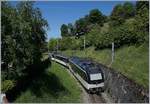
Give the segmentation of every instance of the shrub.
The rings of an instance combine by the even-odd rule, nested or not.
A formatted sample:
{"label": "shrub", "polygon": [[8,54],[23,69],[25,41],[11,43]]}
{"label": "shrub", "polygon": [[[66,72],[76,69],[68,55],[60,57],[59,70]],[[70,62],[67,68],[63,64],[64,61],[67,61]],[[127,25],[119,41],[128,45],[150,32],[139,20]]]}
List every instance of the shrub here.
{"label": "shrub", "polygon": [[56,50],[57,42],[58,39],[52,39],[54,38],[50,39],[48,43],[48,47],[49,51],[53,51]]}
{"label": "shrub", "polygon": [[59,43],[59,49],[63,51],[64,50],[71,49],[72,50],[81,49],[82,45],[82,39],[80,38],[81,39],[77,39],[74,37],[62,37],[64,38],[60,39],[58,45]]}

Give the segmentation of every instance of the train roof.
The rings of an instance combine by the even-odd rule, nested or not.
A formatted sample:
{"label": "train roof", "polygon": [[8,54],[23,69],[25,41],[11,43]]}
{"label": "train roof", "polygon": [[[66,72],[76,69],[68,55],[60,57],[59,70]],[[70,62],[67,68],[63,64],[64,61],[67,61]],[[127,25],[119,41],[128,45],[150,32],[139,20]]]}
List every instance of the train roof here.
{"label": "train roof", "polygon": [[88,73],[92,74],[97,73],[102,73],[102,69],[101,71],[100,67],[98,67],[98,65],[90,59],[84,58],[75,57],[71,57],[70,59],[72,62],[76,64],[80,67],[85,71]]}
{"label": "train roof", "polygon": [[69,58],[63,54],[59,52],[55,52],[53,53],[56,57],[57,56],[61,57],[67,59]]}

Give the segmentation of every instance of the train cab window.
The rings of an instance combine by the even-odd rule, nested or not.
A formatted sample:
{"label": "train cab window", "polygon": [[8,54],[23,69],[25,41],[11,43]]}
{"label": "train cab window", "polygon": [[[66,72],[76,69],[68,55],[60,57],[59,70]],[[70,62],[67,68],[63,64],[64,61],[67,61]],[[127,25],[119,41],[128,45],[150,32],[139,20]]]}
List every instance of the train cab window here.
{"label": "train cab window", "polygon": [[90,74],[90,79],[91,81],[96,80],[101,80],[102,78],[102,77],[101,73],[97,73],[99,74]]}

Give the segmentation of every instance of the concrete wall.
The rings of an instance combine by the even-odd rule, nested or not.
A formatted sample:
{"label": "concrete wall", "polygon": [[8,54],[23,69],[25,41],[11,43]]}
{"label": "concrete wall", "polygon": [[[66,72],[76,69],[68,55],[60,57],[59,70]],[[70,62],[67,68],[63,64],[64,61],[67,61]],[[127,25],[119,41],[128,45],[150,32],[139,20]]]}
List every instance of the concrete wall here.
{"label": "concrete wall", "polygon": [[100,65],[100,66],[102,69],[104,73],[105,77],[105,92],[109,94],[112,98],[115,101],[113,102],[124,103],[148,103],[149,101],[149,90],[147,89],[145,89],[141,86],[137,84],[123,75],[101,64]]}

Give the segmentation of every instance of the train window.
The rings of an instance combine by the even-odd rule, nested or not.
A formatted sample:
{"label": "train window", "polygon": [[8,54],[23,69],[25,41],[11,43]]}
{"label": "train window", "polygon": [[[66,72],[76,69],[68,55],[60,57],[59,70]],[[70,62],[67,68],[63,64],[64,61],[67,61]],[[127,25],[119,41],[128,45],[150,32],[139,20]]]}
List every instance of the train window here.
{"label": "train window", "polygon": [[73,69],[75,73],[77,73],[85,80],[87,80],[86,75],[86,73],[84,72],[75,65],[72,63],[71,62],[72,69]]}
{"label": "train window", "polygon": [[76,70],[76,66],[72,63],[71,62],[72,70],[73,68],[74,72],[78,72]]}
{"label": "train window", "polygon": [[101,73],[97,73],[99,74],[90,74],[90,79],[93,80],[98,80],[102,79],[102,77]]}
{"label": "train window", "polygon": [[83,72],[81,73],[81,77],[85,80],[87,80],[86,74]]}
{"label": "train window", "polygon": [[78,74],[85,80],[86,80],[86,73],[81,70],[82,69],[77,69]]}

